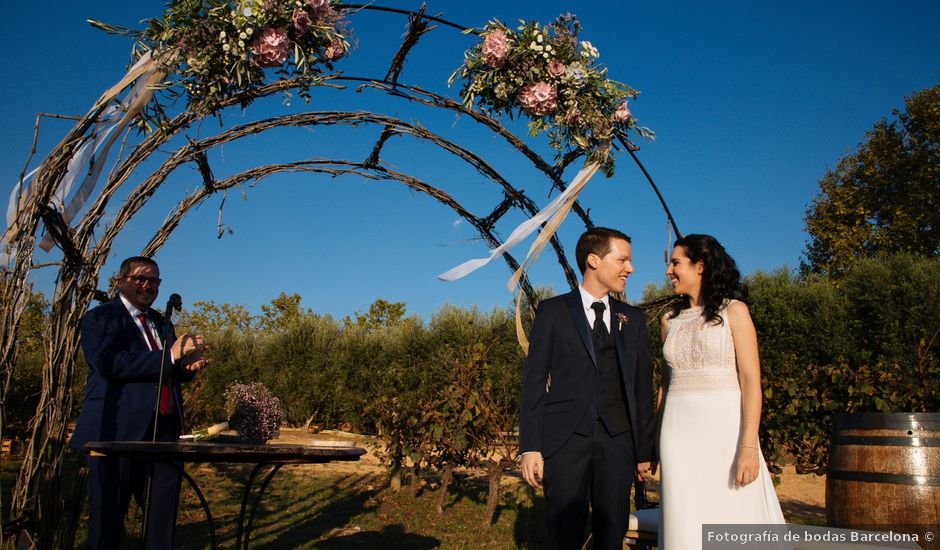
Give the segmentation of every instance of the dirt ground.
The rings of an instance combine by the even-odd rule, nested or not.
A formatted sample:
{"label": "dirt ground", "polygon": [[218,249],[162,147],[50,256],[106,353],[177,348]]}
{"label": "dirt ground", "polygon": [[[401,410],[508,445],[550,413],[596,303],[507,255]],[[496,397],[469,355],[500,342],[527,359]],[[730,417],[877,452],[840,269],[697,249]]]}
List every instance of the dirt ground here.
{"label": "dirt ground", "polygon": [[[801,475],[796,473],[793,466],[786,466],[780,477],[780,483],[775,487],[786,518],[791,521],[795,518],[799,518],[801,523],[825,523],[825,477],[812,474]],[[330,430],[314,433],[306,433],[299,429],[282,428],[280,437],[274,443],[328,445],[351,445],[365,448],[368,452],[358,462],[338,462],[315,466],[320,468],[327,467],[331,472],[350,473],[381,473],[384,469],[376,453],[378,445],[374,438],[346,432]],[[520,483],[521,479],[517,476],[506,476],[503,483]],[[655,482],[650,488],[655,489]]]}

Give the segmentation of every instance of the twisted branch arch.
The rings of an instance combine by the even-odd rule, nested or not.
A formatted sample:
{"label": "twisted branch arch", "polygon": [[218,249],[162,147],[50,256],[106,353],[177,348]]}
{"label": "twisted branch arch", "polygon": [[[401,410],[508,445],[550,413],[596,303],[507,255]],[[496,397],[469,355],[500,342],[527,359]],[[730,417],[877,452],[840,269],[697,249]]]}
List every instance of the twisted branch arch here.
{"label": "twisted branch arch", "polygon": [[[105,107],[101,105],[87,113],[54,149],[35,176],[32,193],[9,240],[18,250],[12,269],[5,270],[0,311],[0,372],[6,373],[4,392],[8,389],[9,375],[15,362],[16,334],[28,291],[27,278],[32,267],[34,236],[42,219],[65,254],[59,271],[47,336],[43,388],[33,421],[25,460],[12,498],[11,518],[35,518],[40,547],[51,547],[68,535],[59,533],[62,505],[60,475],[65,445],[65,432],[72,404],[71,390],[78,347],[77,327],[96,291],[99,275],[116,237],[177,167],[195,162],[203,178],[203,186],[181,200],[143,248],[144,256],[156,253],[189,211],[217,192],[278,173],[305,172],[337,176],[352,175],[376,181],[394,181],[437,200],[469,222],[490,246],[497,247],[502,241],[493,227],[513,206],[530,216],[539,210],[535,202],[509,182],[483,158],[455,142],[422,127],[390,116],[364,111],[323,111],[279,116],[235,126],[210,137],[192,141],[170,153],[160,166],[134,187],[119,206],[114,220],[96,239],[96,231],[112,198],[153,154],[204,116],[187,110],[175,116],[134,146],[126,157],[117,162],[98,195],[72,230],[45,206],[65,175],[68,163]],[[368,157],[360,161],[344,159],[312,159],[259,166],[220,180],[214,180],[206,152],[219,145],[279,127],[338,124],[379,126],[382,130]],[[544,160],[496,119],[452,99],[397,80],[409,51],[429,28],[426,22],[431,20],[464,30],[468,29],[420,12],[370,6],[345,6],[351,8],[391,11],[410,15],[408,31],[384,78],[380,79],[333,74],[321,77],[320,85],[346,88],[343,83],[358,83],[357,90],[369,89],[431,108],[448,110],[468,117],[502,138],[550,180],[551,188],[562,192],[567,186],[561,178],[564,169],[581,156],[578,151],[568,155],[556,166]],[[502,188],[503,200],[487,215],[476,215],[439,187],[388,167],[380,158],[385,142],[395,135],[411,135],[459,158]],[[220,103],[213,115],[238,104],[242,107],[257,99],[309,85],[309,79],[295,77],[260,86]],[[570,287],[578,281],[556,236],[550,241]],[[593,226],[588,213],[576,202],[572,209],[587,227]],[[529,281],[523,276],[522,289],[532,305],[537,299]],[[520,266],[513,256],[505,252],[504,260],[513,272]],[[621,145],[633,154],[636,147],[625,141]]]}

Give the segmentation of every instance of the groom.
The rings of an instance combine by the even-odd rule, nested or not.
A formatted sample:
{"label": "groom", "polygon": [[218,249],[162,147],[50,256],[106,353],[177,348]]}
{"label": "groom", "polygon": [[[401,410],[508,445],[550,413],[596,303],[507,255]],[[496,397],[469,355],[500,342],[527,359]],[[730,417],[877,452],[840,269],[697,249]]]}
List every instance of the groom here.
{"label": "groom", "polygon": [[576,257],[583,279],[576,291],[541,301],[530,333],[530,350],[524,365],[520,418],[520,446],[523,478],[534,488],[543,479],[551,548],[582,549],[590,504],[594,549],[621,549],[630,516],[629,498],[635,470],[641,477],[649,474],[652,455],[654,423],[651,354],[643,312],[610,297],[609,293],[622,293],[628,276],[632,271],[630,238],[618,230],[595,227],[582,234],[577,244]]}

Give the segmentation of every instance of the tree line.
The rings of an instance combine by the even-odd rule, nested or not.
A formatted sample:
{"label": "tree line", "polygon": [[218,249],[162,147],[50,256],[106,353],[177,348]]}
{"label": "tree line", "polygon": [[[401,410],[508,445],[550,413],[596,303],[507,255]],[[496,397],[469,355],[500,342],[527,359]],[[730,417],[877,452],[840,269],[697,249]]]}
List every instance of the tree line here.
{"label": "tree line", "polygon": [[[301,308],[301,296],[282,294],[252,317],[243,306],[199,302],[179,320],[179,328],[205,331],[212,342],[212,365],[186,388],[187,417],[194,426],[215,422],[224,416],[224,388],[234,380],[265,383],[282,402],[286,423],[295,426],[348,427],[358,432],[379,435],[387,444],[389,466],[397,473],[405,462],[441,468],[474,465],[484,456],[513,461],[523,357],[515,337],[512,308],[498,307],[489,312],[447,305],[435,312],[428,321],[406,314],[406,304],[377,300],[366,312],[342,319]],[[805,471],[825,468],[832,415],[838,412],[940,411],[940,307],[940,260],[900,253],[859,260],[844,270],[839,279],[789,271],[757,272],[746,277],[759,338],[765,400],[762,426],[764,447],[775,464],[792,458]],[[37,293],[29,306],[30,321],[22,332],[25,339],[5,406],[10,430],[24,430],[40,380],[42,315],[47,302]],[[657,371],[662,368],[658,317],[663,311],[647,311]],[[645,288],[643,302],[651,302],[672,292],[666,284]],[[80,380],[73,391],[83,391]]]}

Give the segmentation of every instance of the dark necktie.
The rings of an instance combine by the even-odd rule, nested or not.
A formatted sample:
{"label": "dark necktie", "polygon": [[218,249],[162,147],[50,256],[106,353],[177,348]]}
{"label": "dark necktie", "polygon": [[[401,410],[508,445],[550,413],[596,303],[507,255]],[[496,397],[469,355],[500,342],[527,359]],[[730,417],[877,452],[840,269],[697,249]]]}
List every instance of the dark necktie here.
{"label": "dark necktie", "polygon": [[[164,381],[160,389],[160,393],[159,414],[164,415],[169,414],[172,409],[169,385]],[[160,349],[151,330],[147,315],[142,313],[137,316],[143,328],[150,347],[152,351],[156,351]]]}
{"label": "dark necktie", "polygon": [[595,320],[593,325],[592,334],[597,342],[603,342],[609,334],[605,323],[604,322],[604,312],[606,308],[605,304],[601,301],[595,301],[591,306],[595,313]]}

